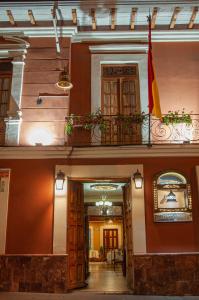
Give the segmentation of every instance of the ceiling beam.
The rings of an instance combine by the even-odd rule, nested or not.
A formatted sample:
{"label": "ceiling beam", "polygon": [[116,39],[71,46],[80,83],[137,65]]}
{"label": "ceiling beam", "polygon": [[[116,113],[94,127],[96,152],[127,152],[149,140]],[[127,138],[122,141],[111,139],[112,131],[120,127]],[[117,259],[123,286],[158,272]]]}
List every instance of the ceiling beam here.
{"label": "ceiling beam", "polygon": [[73,24],[75,24],[76,26],[77,22],[77,13],[76,9],[72,9],[72,20]]}
{"label": "ceiling beam", "polygon": [[96,30],[96,14],[95,9],[91,9],[91,13],[92,23],[92,30]]}
{"label": "ceiling beam", "polygon": [[170,29],[174,29],[175,27],[176,22],[178,13],[181,11],[180,7],[175,7],[173,14],[171,18],[170,26],[169,27]]}
{"label": "ceiling beam", "polygon": [[111,13],[111,30],[115,30],[116,22],[116,9],[115,8],[111,8],[110,15]]}
{"label": "ceiling beam", "polygon": [[135,26],[135,19],[137,12],[138,9],[136,8],[132,8],[131,15],[131,22],[130,26],[131,30],[134,30]]}
{"label": "ceiling beam", "polygon": [[32,10],[28,10],[28,15],[30,19],[30,23],[33,25],[36,25],[36,23]]}
{"label": "ceiling beam", "polygon": [[192,29],[194,25],[194,22],[196,18],[198,11],[198,7],[194,7],[193,6],[192,13],[188,26],[189,29]]}
{"label": "ceiling beam", "polygon": [[7,15],[9,19],[9,21],[11,25],[15,25],[15,21],[13,16],[11,10],[7,10],[6,13],[7,11]]}
{"label": "ceiling beam", "polygon": [[152,12],[151,25],[151,29],[154,29],[155,27],[156,19],[158,11],[158,8],[156,7],[154,7]]}

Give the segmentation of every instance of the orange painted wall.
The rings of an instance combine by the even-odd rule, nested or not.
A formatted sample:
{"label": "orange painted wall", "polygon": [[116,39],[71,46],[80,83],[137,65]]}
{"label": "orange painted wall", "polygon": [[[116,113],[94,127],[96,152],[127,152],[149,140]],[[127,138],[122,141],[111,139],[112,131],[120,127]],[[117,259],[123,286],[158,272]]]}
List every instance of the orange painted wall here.
{"label": "orange painted wall", "polygon": [[183,107],[188,112],[199,113],[199,62],[198,58],[199,48],[199,43],[197,42],[188,43],[153,43],[153,55],[161,102],[162,110],[165,114],[170,110],[182,110]]}
{"label": "orange painted wall", "polygon": [[[184,43],[181,42],[177,43],[153,43],[153,54],[155,70],[158,84],[161,102],[162,112],[166,113],[170,110],[182,110],[184,107],[187,112],[199,113],[199,62],[198,58],[199,48],[199,43],[195,42],[189,43]],[[90,90],[91,88],[90,72],[91,66],[91,54],[89,50],[89,43],[73,43],[71,50],[71,57],[72,67],[71,71],[72,81],[74,83],[74,87],[71,92],[71,99],[70,112],[76,114],[84,114],[90,112],[91,98]]]}
{"label": "orange painted wall", "polygon": [[[51,144],[58,145],[63,145],[65,140],[64,131],[65,118],[68,114],[69,106],[69,95],[62,90],[56,87],[56,83],[58,80],[60,72],[67,66],[69,65],[70,49],[70,38],[64,38],[60,40],[61,53],[57,55],[55,40],[54,38],[29,38],[28,41],[30,43],[25,60],[21,108],[22,112],[22,120],[20,132],[20,145],[33,145],[38,142],[37,137],[39,131],[44,130],[52,136],[52,140]],[[35,129],[37,130],[36,139],[35,137],[31,138]],[[42,103],[37,102],[39,95]]]}
{"label": "orange painted wall", "polygon": [[10,187],[10,191],[8,213],[7,234],[6,253],[23,254],[41,254],[52,253],[52,231],[53,209],[53,189],[54,167],[54,163],[52,163],[48,160],[6,160],[0,162],[0,168],[11,168]]}
{"label": "orange painted wall", "polygon": [[[54,173],[55,165],[70,164],[78,165],[101,164],[144,164],[145,195],[146,215],[147,251],[152,253],[163,252],[199,251],[199,208],[198,193],[196,181],[195,166],[199,164],[199,158],[139,158],[131,159],[127,158],[113,159],[78,159],[74,160],[54,159],[32,160],[0,160],[0,168],[11,168],[10,194],[8,216],[6,253],[19,254],[27,253],[40,254],[52,253],[52,245],[53,235],[52,231],[53,225],[53,195]],[[184,174],[191,183],[193,203],[193,222],[181,223],[153,223],[153,216],[152,179],[155,174],[167,169],[173,169]]]}
{"label": "orange painted wall", "polygon": [[[145,186],[145,201],[146,221],[147,243],[147,252],[174,252],[195,251],[199,251],[199,238],[198,234],[199,226],[199,207],[198,194],[195,170],[195,165],[199,164],[199,159],[195,158],[190,159],[186,158],[175,158],[171,159],[167,158],[157,158],[154,160],[151,159],[145,162],[144,168]],[[185,175],[187,180],[191,182],[193,203],[193,222],[162,223],[153,223],[153,211],[152,182],[154,175],[160,172],[162,170],[175,170]]]}

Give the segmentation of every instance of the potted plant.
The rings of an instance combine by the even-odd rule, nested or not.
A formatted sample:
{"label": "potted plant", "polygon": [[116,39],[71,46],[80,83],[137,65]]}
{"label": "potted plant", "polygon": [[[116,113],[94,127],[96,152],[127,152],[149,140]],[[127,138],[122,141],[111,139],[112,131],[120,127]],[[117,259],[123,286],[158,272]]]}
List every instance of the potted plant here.
{"label": "potted plant", "polygon": [[78,127],[82,128],[86,130],[94,130],[97,126],[101,132],[105,132],[110,124],[110,120],[115,125],[120,125],[125,127],[123,128],[128,128],[132,126],[134,124],[139,124],[143,123],[147,116],[144,112],[140,113],[136,112],[133,114],[129,115],[125,115],[105,116],[103,115],[100,109],[99,109],[94,113],[89,114],[82,116],[76,116],[72,114],[66,118],[65,132],[67,135],[71,135],[73,133],[74,127]]}
{"label": "potted plant", "polygon": [[178,111],[168,111],[168,113],[162,117],[162,123],[168,125],[170,124],[175,125],[181,123],[183,123],[187,125],[188,127],[191,123],[192,125],[192,120],[191,115],[190,113],[186,113],[184,109],[183,107],[183,109],[180,113],[179,109]]}

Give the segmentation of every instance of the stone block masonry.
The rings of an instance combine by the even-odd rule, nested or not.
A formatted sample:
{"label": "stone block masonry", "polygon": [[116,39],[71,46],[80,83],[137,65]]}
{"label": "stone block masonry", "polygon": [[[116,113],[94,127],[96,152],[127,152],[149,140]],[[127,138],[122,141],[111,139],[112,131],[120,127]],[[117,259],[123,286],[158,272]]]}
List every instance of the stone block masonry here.
{"label": "stone block masonry", "polygon": [[13,256],[15,255],[2,255],[0,258],[0,291],[19,292],[25,292],[66,293],[67,291],[67,256],[65,255],[23,255]]}

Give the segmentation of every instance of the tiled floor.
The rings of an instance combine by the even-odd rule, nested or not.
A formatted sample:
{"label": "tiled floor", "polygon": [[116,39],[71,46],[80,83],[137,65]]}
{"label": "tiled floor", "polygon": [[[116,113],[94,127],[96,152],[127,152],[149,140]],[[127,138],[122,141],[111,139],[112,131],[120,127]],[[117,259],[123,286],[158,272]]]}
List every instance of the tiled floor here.
{"label": "tiled floor", "polygon": [[88,285],[86,289],[83,290],[87,291],[108,292],[121,292],[125,293],[129,291],[128,290],[126,282],[126,278],[123,276],[121,266],[117,265],[114,271],[114,266],[106,263],[90,263],[89,267],[90,275],[87,280],[88,284]]}
{"label": "tiled floor", "polygon": [[199,296],[191,297],[193,296],[176,297],[170,296],[144,296],[140,295],[140,296],[116,294],[116,295],[101,294],[93,292],[88,292],[74,291],[73,293],[65,294],[51,294],[29,293],[0,293],[0,300],[199,300]]}

